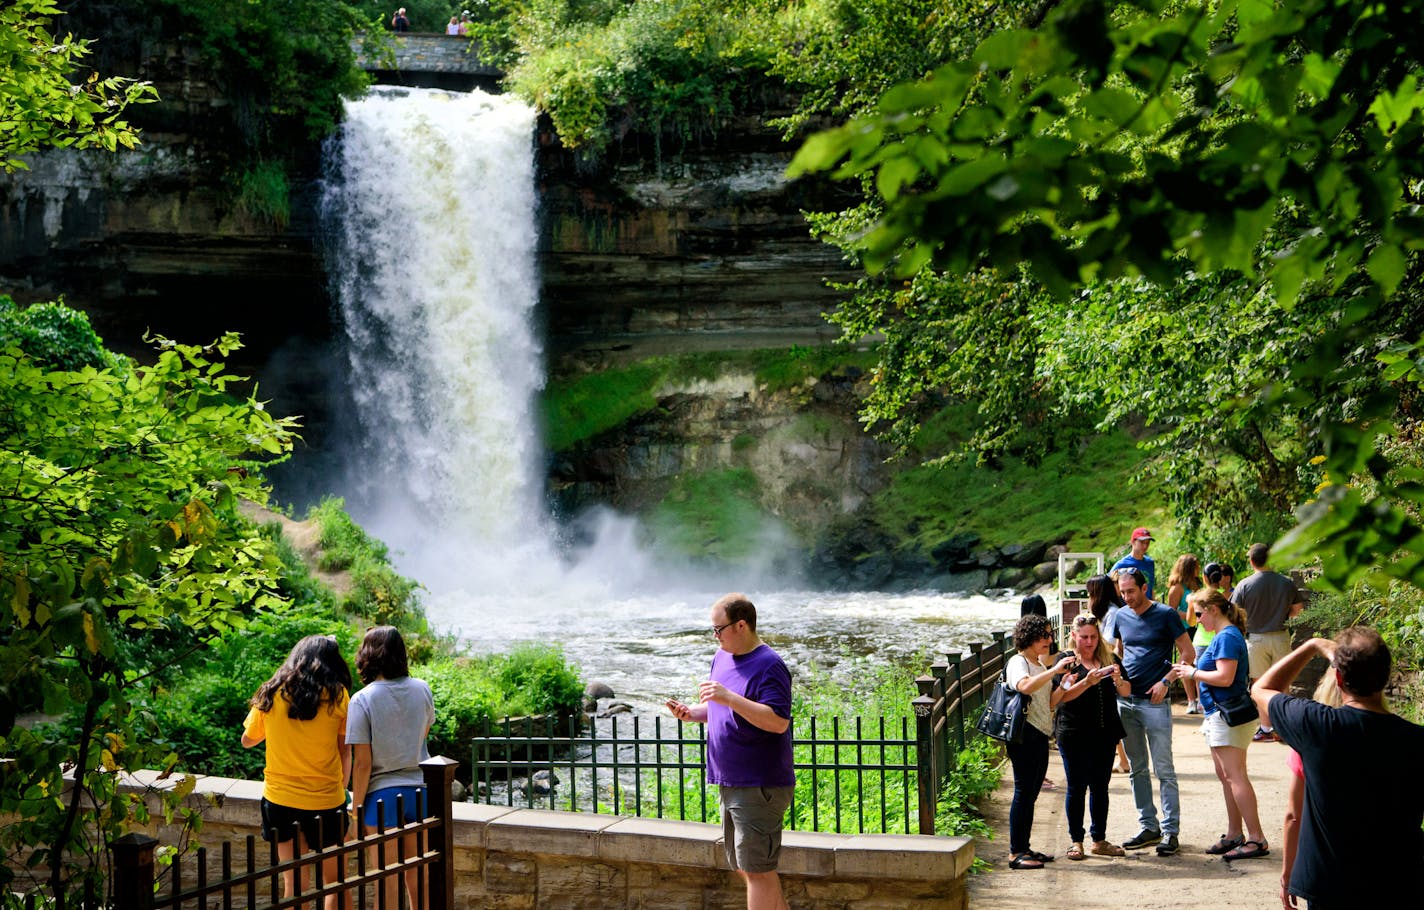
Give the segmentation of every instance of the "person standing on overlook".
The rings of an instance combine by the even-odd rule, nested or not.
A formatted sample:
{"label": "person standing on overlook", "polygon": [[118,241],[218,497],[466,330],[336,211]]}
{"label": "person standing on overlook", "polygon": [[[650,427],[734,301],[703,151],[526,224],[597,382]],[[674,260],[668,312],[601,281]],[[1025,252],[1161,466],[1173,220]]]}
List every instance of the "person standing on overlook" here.
{"label": "person standing on overlook", "polygon": [[[1130,763],[1130,778],[1141,827],[1138,833],[1121,845],[1130,851],[1157,844],[1157,854],[1164,856],[1179,852],[1180,799],[1172,752],[1172,717],[1170,703],[1167,699],[1172,650],[1175,645],[1185,663],[1195,663],[1195,653],[1185,626],[1176,610],[1148,598],[1146,576],[1139,568],[1126,568],[1119,577],[1119,590],[1127,604],[1115,616],[1114,632],[1132,693],[1117,700],[1125,735],[1124,742]],[[1159,782],[1162,805],[1162,819],[1159,827],[1148,766],[1149,752],[1152,769]]]}
{"label": "person standing on overlook", "polygon": [[399,33],[405,33],[409,31],[410,25],[409,20],[406,15],[406,8],[399,8],[393,16],[391,23],[393,30]]}
{"label": "person standing on overlook", "polygon": [[[1251,690],[1260,714],[1269,718],[1280,739],[1298,753],[1303,766],[1305,794],[1298,845],[1283,906],[1295,907],[1297,898],[1304,898],[1312,910],[1346,907],[1403,907],[1417,904],[1418,861],[1424,853],[1424,790],[1418,783],[1420,757],[1424,754],[1424,728],[1389,713],[1383,695],[1393,667],[1389,648],[1374,629],[1358,626],[1346,629],[1333,641],[1314,637],[1268,668]],[[1315,655],[1329,660],[1344,701],[1338,708],[1287,694],[1294,680]]]}
{"label": "person standing on overlook", "polygon": [[1155,561],[1146,553],[1154,538],[1146,527],[1138,527],[1132,531],[1130,543],[1131,550],[1129,554],[1121,558],[1111,567],[1110,574],[1120,578],[1120,571],[1127,569],[1137,569],[1146,576],[1146,596],[1149,600],[1154,597],[1155,587]]}
{"label": "person standing on overlook", "polygon": [[[1247,619],[1246,629],[1251,679],[1259,679],[1267,669],[1291,651],[1290,633],[1284,628],[1287,620],[1298,615],[1303,607],[1303,599],[1295,584],[1289,577],[1268,568],[1269,549],[1265,544],[1255,543],[1247,550],[1252,573],[1237,586],[1230,599],[1245,610]],[[1268,717],[1262,714],[1262,723],[1252,739],[1258,742],[1273,742],[1275,738]]]}
{"label": "person standing on overlook", "polygon": [[709,679],[699,685],[699,704],[691,707],[675,699],[666,700],[667,709],[680,720],[707,724],[708,781],[719,786],[724,832],[724,847],[729,863],[746,882],[748,910],[788,910],[777,872],[784,816],[790,805],[795,783],[791,735],[791,676],[782,658],[758,638],[756,608],[744,594],[734,593],[720,598],[711,609],[712,634],[720,647],[713,657]]}

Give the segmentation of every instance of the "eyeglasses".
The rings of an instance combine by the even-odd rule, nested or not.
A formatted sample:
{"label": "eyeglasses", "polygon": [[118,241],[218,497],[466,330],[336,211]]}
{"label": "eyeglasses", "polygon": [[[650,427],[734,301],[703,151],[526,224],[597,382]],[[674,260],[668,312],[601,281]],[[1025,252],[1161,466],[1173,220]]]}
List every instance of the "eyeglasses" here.
{"label": "eyeglasses", "polygon": [[719,638],[722,632],[727,628],[734,625],[740,621],[733,621],[717,626],[713,626],[711,632],[714,638]]}
{"label": "eyeglasses", "polygon": [[1092,625],[1096,626],[1098,623],[1098,619],[1095,615],[1089,614],[1080,614],[1074,618],[1073,623],[1075,627],[1080,627],[1086,625]]}

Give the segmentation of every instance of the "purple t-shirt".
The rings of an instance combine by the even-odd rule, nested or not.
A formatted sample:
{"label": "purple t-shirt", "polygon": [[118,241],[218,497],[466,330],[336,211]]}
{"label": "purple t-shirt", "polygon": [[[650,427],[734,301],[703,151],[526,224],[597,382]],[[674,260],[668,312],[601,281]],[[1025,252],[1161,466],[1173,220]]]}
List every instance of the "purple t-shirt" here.
{"label": "purple t-shirt", "polygon": [[[758,728],[726,706],[709,702],[707,723],[709,784],[738,787],[780,787],[795,785],[791,728],[780,734],[774,734]],[[739,657],[719,648],[712,661],[710,679],[720,683],[729,690],[752,701],[767,705],[780,717],[791,718],[791,678],[785,663],[775,651],[764,643]]]}

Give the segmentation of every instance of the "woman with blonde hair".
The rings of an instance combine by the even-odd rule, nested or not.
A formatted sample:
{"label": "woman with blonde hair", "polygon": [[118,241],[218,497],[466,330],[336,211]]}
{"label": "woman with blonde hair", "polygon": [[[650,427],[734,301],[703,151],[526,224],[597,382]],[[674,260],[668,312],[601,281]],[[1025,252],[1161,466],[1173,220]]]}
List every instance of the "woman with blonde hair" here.
{"label": "woman with blonde hair", "polygon": [[1268,856],[1269,850],[1259,817],[1255,792],[1247,774],[1246,760],[1254,729],[1251,722],[1231,726],[1221,705],[1249,698],[1248,679],[1249,662],[1243,630],[1246,620],[1245,612],[1240,606],[1230,603],[1218,590],[1199,593],[1194,602],[1201,623],[1215,634],[1210,644],[1198,657],[1196,665],[1176,664],[1169,673],[1169,678],[1189,680],[1197,687],[1204,714],[1202,727],[1224,795],[1228,819],[1227,832],[1205,852],[1232,861]]}
{"label": "woman with blonde hair", "polygon": [[[1203,589],[1203,581],[1199,561],[1196,555],[1191,553],[1183,553],[1176,561],[1169,576],[1167,598],[1167,604],[1177,610],[1188,627],[1188,635],[1194,635],[1198,625],[1196,614],[1191,608],[1189,600],[1192,593]],[[1201,714],[1199,701],[1196,696],[1195,687],[1189,685],[1187,693],[1188,702],[1186,714]]]}
{"label": "woman with blonde hair", "polygon": [[1054,729],[1066,778],[1065,813],[1071,844],[1065,855],[1071,860],[1084,860],[1084,805],[1086,797],[1090,816],[1091,854],[1103,856],[1124,856],[1124,849],[1105,840],[1109,797],[1108,793],[1115,749],[1125,733],[1117,709],[1117,697],[1131,694],[1130,684],[1123,674],[1120,661],[1101,634],[1099,618],[1088,612],[1074,617],[1070,637],[1072,664],[1050,695],[1050,707],[1056,710]]}

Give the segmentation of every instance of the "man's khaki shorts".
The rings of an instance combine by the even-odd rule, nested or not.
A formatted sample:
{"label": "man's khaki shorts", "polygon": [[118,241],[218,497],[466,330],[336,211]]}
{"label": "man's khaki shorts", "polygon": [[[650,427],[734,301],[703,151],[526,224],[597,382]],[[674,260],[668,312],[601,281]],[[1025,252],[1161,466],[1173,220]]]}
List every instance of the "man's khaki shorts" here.
{"label": "man's khaki shorts", "polygon": [[1247,647],[1249,659],[1249,674],[1252,679],[1258,679],[1277,661],[1289,654],[1292,649],[1290,632],[1282,631],[1259,633],[1251,633],[1247,635]]}
{"label": "man's khaki shorts", "polygon": [[778,865],[784,816],[791,803],[794,787],[736,787],[720,786],[719,791],[723,809],[724,849],[732,869],[756,873],[776,871]]}

